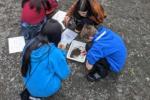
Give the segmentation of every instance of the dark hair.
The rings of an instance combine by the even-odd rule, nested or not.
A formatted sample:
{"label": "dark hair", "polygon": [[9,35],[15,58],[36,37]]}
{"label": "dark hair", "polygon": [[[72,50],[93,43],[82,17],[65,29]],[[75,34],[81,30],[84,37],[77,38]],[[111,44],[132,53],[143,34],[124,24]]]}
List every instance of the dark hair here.
{"label": "dark hair", "polygon": [[87,11],[90,6],[89,2],[87,1],[89,0],[79,0],[78,5],[78,9],[81,11]]}
{"label": "dark hair", "polygon": [[78,0],[77,4],[76,9],[82,11],[86,11],[91,9],[91,6],[89,0]]}
{"label": "dark hair", "polygon": [[87,14],[88,16],[92,15],[92,11],[90,2],[88,1],[90,0],[78,0],[76,5],[75,8],[74,15],[76,18],[80,18],[81,17],[78,13],[78,11],[88,11]]}
{"label": "dark hair", "polygon": [[32,50],[34,50],[45,44],[52,43],[53,43],[57,46],[60,41],[61,38],[62,28],[58,21],[51,19],[52,20],[48,20],[46,24],[43,27],[41,31],[38,36],[33,39],[27,44],[26,45],[26,46],[22,59],[21,73],[23,77],[27,77],[26,76],[28,69],[30,74],[30,71],[31,67],[30,62],[30,57]]}
{"label": "dark hair", "polygon": [[30,2],[30,7],[31,9],[36,8],[36,10],[39,14],[41,9],[43,6],[45,10],[47,10],[51,9],[51,5],[48,0],[22,0],[22,8],[23,8],[26,2]]}
{"label": "dark hair", "polygon": [[48,39],[48,41],[53,43],[57,46],[61,39],[61,34],[63,29],[62,28],[61,24],[59,24],[59,22],[55,20],[51,19],[49,20],[48,20],[47,24],[43,27],[41,31],[43,35],[46,35]]}

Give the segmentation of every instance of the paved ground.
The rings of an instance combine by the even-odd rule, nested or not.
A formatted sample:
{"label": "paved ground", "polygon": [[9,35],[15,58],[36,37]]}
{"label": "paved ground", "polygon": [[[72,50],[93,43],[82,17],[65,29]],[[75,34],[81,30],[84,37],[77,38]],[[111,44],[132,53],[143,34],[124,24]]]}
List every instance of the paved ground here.
{"label": "paved ground", "polygon": [[[96,83],[90,83],[84,78],[85,72],[84,66],[82,64],[74,62],[69,62],[72,69],[72,75],[68,80],[64,82],[62,88],[57,95],[54,96],[48,99],[51,100],[150,100],[150,0],[100,0],[100,1],[104,7],[108,14],[108,16],[104,23],[104,24],[121,35],[125,41],[128,49],[128,59],[125,68],[119,75],[111,74],[105,79],[100,81]],[[20,54],[8,54],[8,45],[7,38],[9,37],[18,36],[19,30],[19,24],[20,18],[19,20],[20,12],[20,0],[0,0],[0,100],[19,100],[19,94],[23,87],[19,69]],[[66,10],[72,0],[64,0],[67,2],[61,4],[61,9]]]}

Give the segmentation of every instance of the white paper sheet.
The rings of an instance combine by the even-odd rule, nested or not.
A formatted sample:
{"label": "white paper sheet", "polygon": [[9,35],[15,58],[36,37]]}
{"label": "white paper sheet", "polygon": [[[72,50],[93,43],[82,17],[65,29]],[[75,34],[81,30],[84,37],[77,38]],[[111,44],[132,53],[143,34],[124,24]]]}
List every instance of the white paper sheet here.
{"label": "white paper sheet", "polygon": [[64,30],[65,28],[65,27],[63,23],[64,18],[66,14],[66,12],[60,10],[51,18],[57,20],[62,26]]}
{"label": "white paper sheet", "polygon": [[75,32],[67,28],[68,29],[64,29],[66,30],[62,33],[61,42],[64,43],[70,44],[73,40],[74,39],[76,38],[78,34]]}
{"label": "white paper sheet", "polygon": [[[79,41],[73,40],[67,54],[67,58],[73,60],[77,61],[82,63],[85,62],[86,55],[84,54],[85,50],[86,43],[81,42]],[[77,56],[75,56],[71,57],[72,53],[73,50],[78,48],[80,50],[80,54]]]}
{"label": "white paper sheet", "polygon": [[9,54],[10,53],[22,52],[25,45],[25,40],[23,36],[18,36],[20,37],[16,37],[8,38]]}

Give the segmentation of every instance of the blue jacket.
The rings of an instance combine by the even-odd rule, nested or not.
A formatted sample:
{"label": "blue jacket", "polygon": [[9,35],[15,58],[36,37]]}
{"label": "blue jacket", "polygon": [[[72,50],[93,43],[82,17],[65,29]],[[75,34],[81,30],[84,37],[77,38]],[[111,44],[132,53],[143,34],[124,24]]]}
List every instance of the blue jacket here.
{"label": "blue jacket", "polygon": [[91,41],[93,42],[92,46],[88,52],[87,55],[87,59],[89,63],[93,65],[94,64],[99,60],[102,58],[106,58],[108,62],[110,65],[110,70],[112,70],[112,71],[117,73],[121,71],[125,63],[127,56],[127,50],[123,41],[120,36],[119,36],[115,33],[109,29],[103,26],[100,26],[98,29],[98,30],[94,36],[93,40]]}
{"label": "blue jacket", "polygon": [[32,51],[31,56],[31,70],[30,75],[28,71],[27,75],[28,76],[23,78],[25,86],[31,94],[32,96],[39,97],[45,97],[53,95],[56,92],[60,89],[61,85],[61,81],[65,79],[69,76],[70,72],[70,69],[67,63],[66,59],[65,55],[66,56],[65,52],[58,48],[53,44],[46,44],[37,49]]}

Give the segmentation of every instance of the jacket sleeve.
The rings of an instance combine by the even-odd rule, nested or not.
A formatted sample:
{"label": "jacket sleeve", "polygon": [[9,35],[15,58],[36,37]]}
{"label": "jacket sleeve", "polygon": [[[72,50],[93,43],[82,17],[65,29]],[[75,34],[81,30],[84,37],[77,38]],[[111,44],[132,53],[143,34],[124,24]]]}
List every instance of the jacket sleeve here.
{"label": "jacket sleeve", "polygon": [[50,57],[52,61],[52,64],[54,71],[58,77],[62,80],[66,79],[70,74],[70,68],[68,64],[65,55],[66,57],[66,53],[63,51],[59,49],[56,50],[58,51],[53,52],[53,56],[54,54],[53,58],[51,57]]}
{"label": "jacket sleeve", "polygon": [[79,0],[76,0],[68,10],[66,16],[67,16],[71,17],[73,14],[75,10],[76,5],[78,1]]}
{"label": "jacket sleeve", "polygon": [[46,11],[46,15],[51,14],[54,12],[56,12],[54,11],[58,8],[58,4],[57,0],[49,0],[47,1],[51,4],[51,8],[47,10]]}
{"label": "jacket sleeve", "polygon": [[89,64],[94,65],[97,61],[103,57],[103,53],[101,49],[101,48],[98,43],[94,43],[87,53],[87,55],[86,59],[88,60]]}

